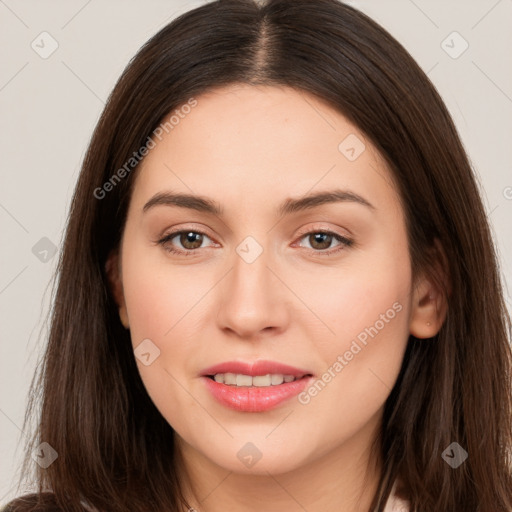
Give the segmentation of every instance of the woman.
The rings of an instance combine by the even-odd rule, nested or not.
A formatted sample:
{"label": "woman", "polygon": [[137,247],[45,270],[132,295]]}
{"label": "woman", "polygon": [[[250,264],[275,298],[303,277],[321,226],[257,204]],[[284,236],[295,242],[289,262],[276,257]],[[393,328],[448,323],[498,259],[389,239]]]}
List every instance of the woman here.
{"label": "woman", "polygon": [[32,408],[42,387],[41,414],[37,435],[27,449],[26,474],[34,456],[37,460],[39,492],[13,501],[6,510],[184,511],[251,510],[435,511],[496,512],[512,510],[510,348],[510,328],[489,227],[471,168],[448,112],[429,80],[401,45],[367,16],[335,0],[274,0],[261,4],[247,0],[219,0],[191,11],[172,22],[146,43],[121,76],[94,133],[75,191],[62,255],[50,337],[41,373],[33,388]]}

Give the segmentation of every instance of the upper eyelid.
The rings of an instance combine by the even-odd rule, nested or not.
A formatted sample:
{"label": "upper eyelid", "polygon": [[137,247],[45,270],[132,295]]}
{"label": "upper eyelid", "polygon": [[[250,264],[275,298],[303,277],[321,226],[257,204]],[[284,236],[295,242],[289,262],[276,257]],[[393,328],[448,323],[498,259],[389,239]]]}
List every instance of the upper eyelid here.
{"label": "upper eyelid", "polygon": [[197,233],[208,237],[213,241],[213,237],[208,234],[205,230],[191,227],[186,227],[172,230],[167,233],[162,234],[158,239],[160,241],[166,239],[171,239],[175,237],[180,234],[190,232]]}
{"label": "upper eyelid", "polygon": [[[328,222],[327,220],[323,221],[322,220],[313,222],[313,226],[299,230],[299,236],[313,232],[328,232],[342,236],[348,238],[354,236],[348,228],[343,228],[339,227],[339,229],[342,229],[348,233],[346,235],[337,232],[335,228],[333,228],[322,226],[318,226],[323,222]],[[172,227],[168,234],[172,234],[180,233],[184,231],[189,231],[196,232],[207,235],[211,238],[216,238],[208,234],[209,230],[202,227],[196,227],[193,222],[191,226],[186,226],[177,228],[174,232]],[[167,234],[163,234],[160,238],[167,236]]]}
{"label": "upper eyelid", "polygon": [[[346,238],[353,236],[351,234],[345,235],[339,233],[332,228],[318,227],[313,226],[307,229],[301,230],[297,236],[301,237],[307,234],[323,232],[330,234],[334,234]],[[184,232],[192,232],[201,234],[207,236],[211,239],[214,238],[205,230],[201,228],[189,227],[183,227],[162,235],[159,239],[166,238],[170,236],[175,236]]]}

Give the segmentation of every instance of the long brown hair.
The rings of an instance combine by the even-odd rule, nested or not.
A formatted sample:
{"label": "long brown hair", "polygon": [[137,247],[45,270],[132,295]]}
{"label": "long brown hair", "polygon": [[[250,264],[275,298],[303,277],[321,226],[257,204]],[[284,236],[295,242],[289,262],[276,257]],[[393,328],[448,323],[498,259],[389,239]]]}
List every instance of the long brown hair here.
{"label": "long brown hair", "polygon": [[[505,306],[495,250],[474,174],[449,114],[435,88],[405,49],[379,25],[357,10],[334,0],[220,0],[201,6],[175,19],[147,42],[126,68],[114,89],[95,130],[75,190],[59,265],[49,339],[40,370],[34,377],[26,420],[40,407],[37,431],[28,446],[23,473],[29,475],[33,464],[30,453],[42,441],[54,447],[59,458],[46,469],[36,467],[39,491],[33,499],[18,499],[12,510],[53,510],[48,504],[70,511],[82,510],[80,500],[108,512],[177,511],[185,505],[177,475],[172,429],[153,404],[139,376],[128,331],[122,327],[104,269],[108,255],[119,245],[137,165],[113,181],[112,176],[129,161],[168,114],[212,88],[235,83],[291,86],[319,97],[352,121],[379,150],[392,171],[404,209],[414,277],[421,271],[433,275],[441,257],[435,240],[443,247],[450,281],[447,319],[438,334],[428,342],[410,337],[398,379],[385,405],[382,428],[374,446],[385,465],[370,511],[382,512],[395,478],[399,478],[415,512],[510,512],[512,508],[512,414],[510,320]],[[442,460],[442,452],[455,441],[470,455],[456,470]],[[108,193],[98,192],[109,181]]]}

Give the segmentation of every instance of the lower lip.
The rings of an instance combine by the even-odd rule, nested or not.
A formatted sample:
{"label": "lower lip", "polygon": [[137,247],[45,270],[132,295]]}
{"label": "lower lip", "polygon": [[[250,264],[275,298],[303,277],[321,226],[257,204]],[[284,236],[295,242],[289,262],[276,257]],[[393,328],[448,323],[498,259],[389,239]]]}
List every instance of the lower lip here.
{"label": "lower lip", "polygon": [[213,396],[223,405],[234,410],[244,412],[261,412],[270,410],[276,407],[283,402],[298,394],[304,390],[313,377],[309,376],[295,381],[274,386],[262,387],[238,387],[219,383],[208,377],[202,377],[207,387]]}

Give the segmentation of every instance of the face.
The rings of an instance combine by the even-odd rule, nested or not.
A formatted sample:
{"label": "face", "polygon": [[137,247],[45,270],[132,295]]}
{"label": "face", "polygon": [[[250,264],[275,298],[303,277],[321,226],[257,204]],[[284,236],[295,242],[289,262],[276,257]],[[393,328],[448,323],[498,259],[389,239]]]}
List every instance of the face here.
{"label": "face", "polygon": [[[334,453],[361,453],[368,448],[378,427],[384,403],[398,375],[409,334],[431,336],[415,327],[426,319],[421,296],[428,288],[412,286],[405,219],[391,174],[370,141],[338,112],[309,94],[288,88],[231,85],[197,97],[197,105],[158,141],[139,167],[120,248],[116,287],[122,322],[129,328],[140,374],[151,399],[175,431],[183,452],[236,473],[275,474],[294,470]],[[180,194],[199,196],[204,200],[176,199]]]}

